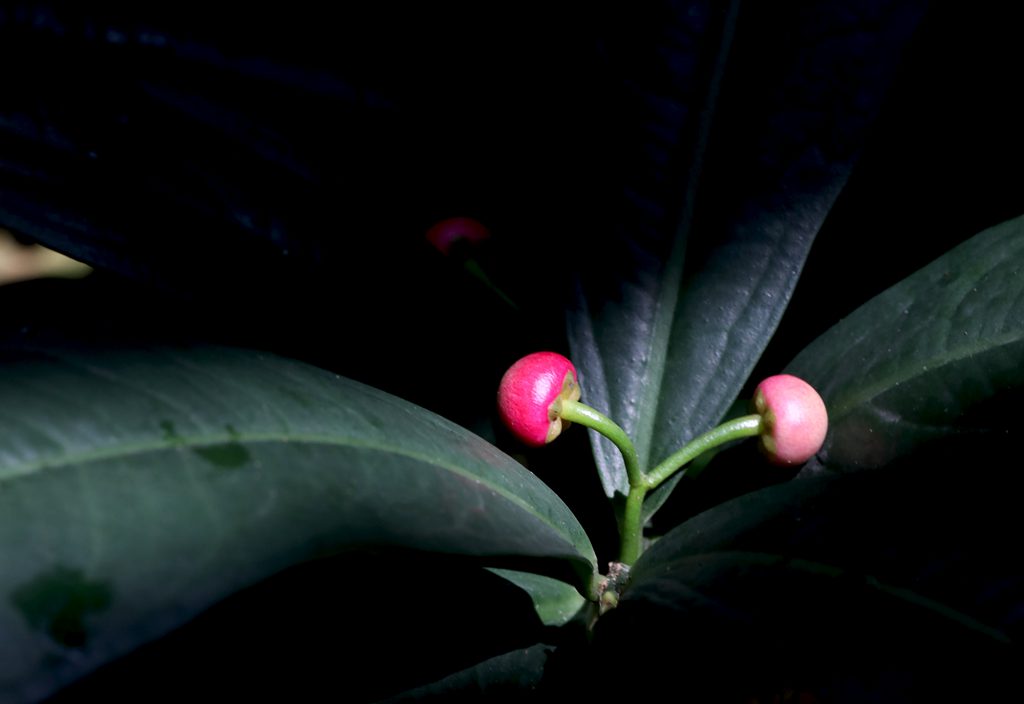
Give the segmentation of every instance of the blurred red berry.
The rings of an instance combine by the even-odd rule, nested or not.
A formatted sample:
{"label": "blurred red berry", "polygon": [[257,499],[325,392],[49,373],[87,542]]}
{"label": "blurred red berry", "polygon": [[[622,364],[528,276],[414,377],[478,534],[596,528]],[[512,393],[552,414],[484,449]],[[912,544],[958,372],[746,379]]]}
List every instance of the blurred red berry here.
{"label": "blurred red berry", "polygon": [[440,221],[427,230],[426,239],[443,254],[448,255],[457,243],[464,242],[468,244],[475,244],[490,238],[490,231],[481,223],[474,219],[466,217],[455,217]]}

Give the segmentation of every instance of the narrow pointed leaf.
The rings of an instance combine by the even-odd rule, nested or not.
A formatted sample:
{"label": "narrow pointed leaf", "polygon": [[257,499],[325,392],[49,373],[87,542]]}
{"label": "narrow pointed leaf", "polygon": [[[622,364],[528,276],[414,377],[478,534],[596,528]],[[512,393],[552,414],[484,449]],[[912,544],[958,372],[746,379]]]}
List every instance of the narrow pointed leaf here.
{"label": "narrow pointed leaf", "polygon": [[[1017,411],[1024,394],[1024,230],[1024,216],[983,231],[862,306],[811,344],[787,368],[816,386],[826,401],[831,427],[819,459],[829,469],[877,468],[928,443],[956,435],[981,436],[1014,432],[1019,424]],[[805,469],[805,476],[818,471],[818,464]]]}
{"label": "narrow pointed leaf", "polygon": [[506,579],[526,592],[532,600],[539,619],[546,626],[562,626],[576,617],[587,602],[577,589],[563,581],[537,574],[498,568],[491,568],[492,572]]}
{"label": "narrow pointed leaf", "polygon": [[[900,53],[921,12],[916,5],[876,2],[852,12],[835,10],[828,2],[794,9],[733,4],[717,12],[693,13],[702,21],[663,41],[678,73],[665,98],[645,104],[660,140],[651,140],[662,161],[631,178],[620,216],[613,223],[616,237],[581,279],[579,303],[569,316],[570,343],[587,402],[610,414],[635,440],[642,465],[649,467],[719,421],[736,398],[785,309],[810,246],[862,148]],[[625,470],[613,445],[591,433],[604,488],[609,496],[626,490]],[[664,490],[651,497],[656,503],[668,497]]]}
{"label": "narrow pointed leaf", "polygon": [[0,609],[0,699],[34,701],[96,666],[168,631],[229,594],[304,560],[345,550],[393,548],[467,556],[498,564],[526,565],[562,576],[585,588],[594,570],[595,555],[581,527],[562,502],[532,474],[478,437],[422,409],[374,389],[298,363],[264,354],[217,348],[102,351],[4,350],[0,356],[0,540],[6,561],[1,583],[7,598]]}

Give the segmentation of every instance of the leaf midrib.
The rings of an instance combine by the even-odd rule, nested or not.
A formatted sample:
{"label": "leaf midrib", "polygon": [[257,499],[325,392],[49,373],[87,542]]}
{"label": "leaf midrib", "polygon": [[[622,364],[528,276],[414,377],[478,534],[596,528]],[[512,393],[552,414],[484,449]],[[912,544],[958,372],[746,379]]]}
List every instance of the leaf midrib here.
{"label": "leaf midrib", "polygon": [[651,373],[643,387],[643,399],[640,405],[641,413],[635,429],[636,445],[642,468],[653,462],[650,454],[653,443],[666,366],[679,300],[683,293],[681,284],[688,237],[692,225],[697,193],[721,86],[732,43],[739,11],[740,0],[733,0],[730,4],[724,21],[719,45],[703,108],[700,115],[693,154],[686,182],[686,190],[668,262],[659,286],[647,369]]}
{"label": "leaf midrib", "polygon": [[[917,376],[939,370],[944,367],[974,355],[983,353],[1024,340],[1024,330],[1015,330],[998,336],[977,340],[971,344],[956,348],[956,353],[939,355],[897,369],[895,373],[884,376],[874,383],[858,387],[859,392],[850,396],[843,402],[829,407],[829,413],[832,423],[839,420],[852,410],[887,391]],[[921,369],[921,374],[911,373],[911,369]]]}
{"label": "leaf midrib", "polygon": [[293,443],[372,450],[410,458],[439,468],[482,485],[520,508],[551,529],[566,541],[570,546],[593,566],[597,558],[580,552],[574,540],[554,523],[534,510],[525,500],[501,486],[487,480],[456,465],[426,454],[365,441],[314,434],[282,434],[269,432],[244,434],[232,433],[213,434],[176,439],[173,443],[162,439],[114,446],[18,465],[8,465],[0,469],[7,470],[15,468],[13,472],[0,476],[0,487],[10,482],[37,476],[37,472],[67,469],[86,464],[164,450],[188,450],[232,443],[247,445],[266,443]]}

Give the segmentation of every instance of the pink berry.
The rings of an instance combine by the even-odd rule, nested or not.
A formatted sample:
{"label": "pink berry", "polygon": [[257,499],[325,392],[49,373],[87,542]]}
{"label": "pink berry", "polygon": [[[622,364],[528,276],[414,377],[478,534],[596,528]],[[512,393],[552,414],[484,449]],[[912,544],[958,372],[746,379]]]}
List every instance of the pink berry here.
{"label": "pink berry", "polygon": [[457,242],[465,242],[471,244],[475,244],[490,238],[490,231],[483,224],[474,219],[466,217],[454,217],[439,222],[432,226],[426,233],[426,239],[443,254],[448,255]]}
{"label": "pink berry", "polygon": [[757,412],[762,416],[764,427],[761,437],[761,443],[772,462],[782,465],[793,465],[805,463],[820,450],[826,435],[828,424],[826,407],[820,395],[810,384],[795,376],[784,374],[770,377],[760,383],[755,392],[755,404]]}
{"label": "pink berry", "polygon": [[570,360],[559,354],[551,352],[537,352],[528,355],[515,362],[505,373],[499,385],[498,398],[499,412],[504,423],[522,442],[533,447],[538,447],[553,441],[569,423],[559,417],[561,400],[578,400],[580,396],[575,367]]}

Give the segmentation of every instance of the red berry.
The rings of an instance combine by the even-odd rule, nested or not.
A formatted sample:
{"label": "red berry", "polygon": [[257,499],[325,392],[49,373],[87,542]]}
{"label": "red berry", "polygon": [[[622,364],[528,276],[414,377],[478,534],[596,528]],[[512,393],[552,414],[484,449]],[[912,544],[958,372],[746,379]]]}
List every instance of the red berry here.
{"label": "red berry", "polygon": [[580,395],[575,366],[565,356],[551,352],[538,352],[527,355],[516,362],[506,371],[499,385],[498,398],[499,412],[504,423],[521,441],[530,446],[539,447],[554,440],[569,423],[559,418],[560,402],[565,399],[576,401]]}
{"label": "red berry", "polygon": [[466,217],[454,217],[439,222],[432,226],[426,233],[426,239],[443,254],[448,255],[457,242],[465,242],[469,244],[475,244],[490,238],[490,232],[483,224],[476,220]]}
{"label": "red berry", "polygon": [[827,411],[821,396],[810,384],[795,376],[784,374],[767,378],[758,385],[755,394],[755,405],[758,413],[762,416],[764,428],[761,437],[761,443],[772,462],[782,465],[802,464],[815,455],[820,449],[824,441],[828,425]]}

